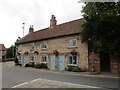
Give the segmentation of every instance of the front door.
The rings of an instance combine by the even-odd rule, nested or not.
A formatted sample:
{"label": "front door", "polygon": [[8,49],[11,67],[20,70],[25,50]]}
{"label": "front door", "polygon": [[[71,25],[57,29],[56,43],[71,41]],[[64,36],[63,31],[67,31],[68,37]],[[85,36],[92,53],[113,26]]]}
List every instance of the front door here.
{"label": "front door", "polygon": [[55,70],[55,55],[50,55],[50,68],[51,70]]}
{"label": "front door", "polygon": [[101,67],[101,71],[106,72],[110,72],[110,59],[109,54],[102,53],[100,58],[101,60],[100,61]]}
{"label": "front door", "polygon": [[65,69],[64,66],[64,55],[59,55],[58,58],[59,69],[60,71]]}
{"label": "front door", "polygon": [[23,54],[22,56],[22,66],[25,66],[26,62],[25,56]]}

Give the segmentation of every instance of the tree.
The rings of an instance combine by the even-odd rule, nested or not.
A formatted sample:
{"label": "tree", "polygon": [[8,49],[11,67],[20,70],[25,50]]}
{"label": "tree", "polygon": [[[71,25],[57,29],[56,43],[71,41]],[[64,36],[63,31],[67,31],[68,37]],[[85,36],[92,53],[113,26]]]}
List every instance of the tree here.
{"label": "tree", "polygon": [[96,42],[96,43],[98,47],[93,51],[98,52],[102,52],[106,53],[106,52],[113,56],[119,56],[120,58],[120,2],[115,2],[117,3],[113,2],[88,2],[90,3],[86,3],[86,5],[83,9],[83,15],[86,20],[86,22],[82,25],[83,29],[83,31],[81,33],[82,38],[81,38],[83,42]]}
{"label": "tree", "polygon": [[6,53],[6,58],[15,58],[15,46],[12,45],[11,47],[7,48]]}

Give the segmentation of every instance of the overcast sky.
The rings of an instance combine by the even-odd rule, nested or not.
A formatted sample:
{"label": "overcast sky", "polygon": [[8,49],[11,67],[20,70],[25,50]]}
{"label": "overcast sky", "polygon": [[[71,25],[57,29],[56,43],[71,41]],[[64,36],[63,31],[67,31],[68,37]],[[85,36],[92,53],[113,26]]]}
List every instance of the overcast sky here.
{"label": "overcast sky", "polygon": [[48,27],[49,27],[50,23],[50,19],[52,14],[54,14],[55,15],[57,20],[57,24],[59,24],[63,23],[77,19],[82,18],[81,13],[82,8],[83,4],[84,3],[78,3],[79,0],[0,0],[0,43],[5,44],[5,45],[7,48],[14,44],[14,43],[18,37],[18,36],[22,37],[23,35],[22,23],[24,22],[25,24],[25,35],[28,34],[29,28],[30,25],[34,25],[34,27],[35,31]]}

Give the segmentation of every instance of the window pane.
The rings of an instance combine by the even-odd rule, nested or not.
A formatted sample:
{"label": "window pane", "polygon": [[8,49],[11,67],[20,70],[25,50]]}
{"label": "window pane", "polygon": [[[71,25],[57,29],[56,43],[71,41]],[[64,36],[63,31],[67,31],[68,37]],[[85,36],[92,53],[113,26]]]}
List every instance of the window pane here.
{"label": "window pane", "polygon": [[46,55],[42,55],[42,62],[46,62],[47,60],[47,56]]}
{"label": "window pane", "polygon": [[69,40],[69,46],[72,46],[72,40]]}
{"label": "window pane", "polygon": [[44,56],[42,54],[42,62],[44,62]]}
{"label": "window pane", "polygon": [[69,45],[68,44],[69,47],[76,46],[76,39],[70,39],[68,43]]}
{"label": "window pane", "polygon": [[46,62],[47,57],[45,56],[44,62]]}
{"label": "window pane", "polygon": [[34,56],[32,56],[32,61],[34,61]]}
{"label": "window pane", "polygon": [[72,64],[72,56],[69,56],[69,64]]}
{"label": "window pane", "polygon": [[73,46],[76,46],[76,40],[73,40]]}
{"label": "window pane", "polygon": [[47,42],[43,42],[42,44],[42,48],[47,48]]}
{"label": "window pane", "polygon": [[77,56],[73,56],[73,64],[77,64]]}
{"label": "window pane", "polygon": [[34,62],[34,55],[31,55],[30,57],[30,61]]}
{"label": "window pane", "polygon": [[34,43],[31,43],[30,49],[33,50],[34,50]]}

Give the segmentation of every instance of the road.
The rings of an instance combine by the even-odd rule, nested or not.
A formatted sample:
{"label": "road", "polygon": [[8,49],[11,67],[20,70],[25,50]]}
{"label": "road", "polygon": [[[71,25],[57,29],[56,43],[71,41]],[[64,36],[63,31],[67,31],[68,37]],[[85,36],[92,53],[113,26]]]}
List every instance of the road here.
{"label": "road", "polygon": [[43,79],[58,81],[71,83],[75,84],[86,85],[98,87],[107,88],[118,88],[118,79],[112,78],[95,77],[85,76],[73,75],[63,74],[57,73],[47,72],[35,70],[28,68],[30,69],[26,68],[19,68],[12,65],[13,64],[15,63],[11,63],[7,62],[8,63],[2,63],[2,88],[10,88],[16,85],[26,82],[32,81],[32,80],[40,78]]}

